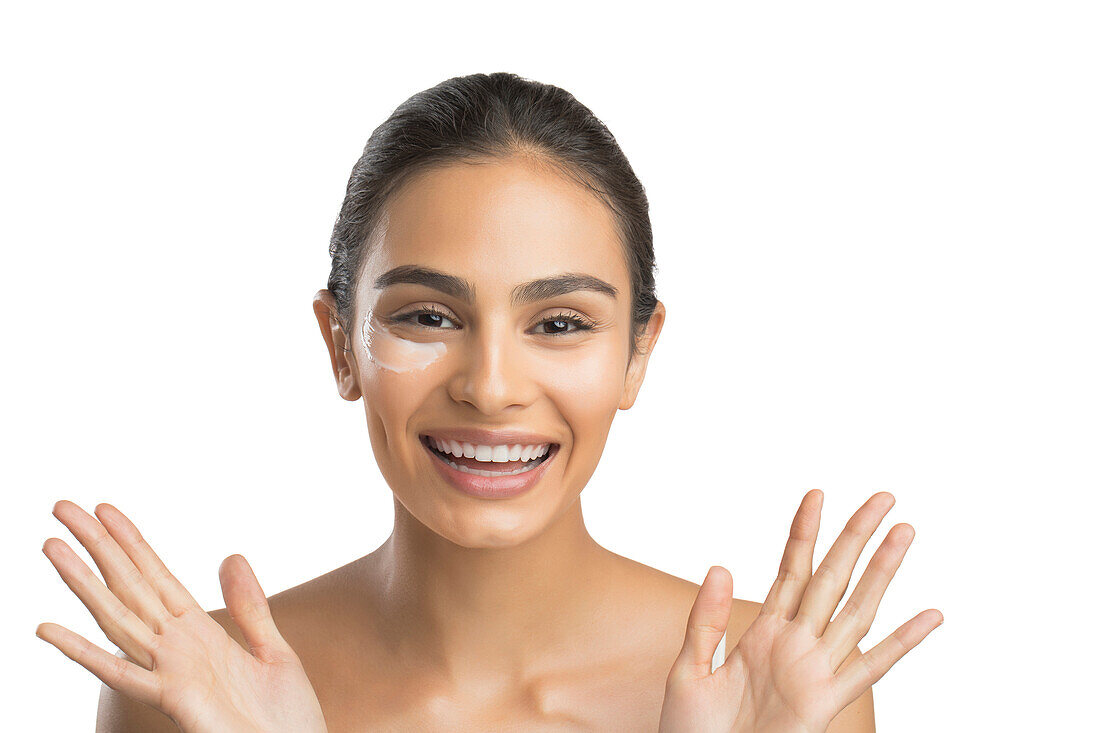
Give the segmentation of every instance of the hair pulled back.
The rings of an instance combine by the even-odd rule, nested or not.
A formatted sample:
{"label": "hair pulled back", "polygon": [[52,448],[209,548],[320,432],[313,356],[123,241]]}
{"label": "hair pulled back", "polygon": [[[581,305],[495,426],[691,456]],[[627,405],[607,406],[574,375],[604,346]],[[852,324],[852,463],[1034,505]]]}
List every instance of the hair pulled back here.
{"label": "hair pulled back", "polygon": [[336,300],[337,318],[347,332],[354,313],[354,295],[366,248],[389,198],[414,174],[453,162],[471,162],[520,155],[548,165],[591,190],[611,209],[631,277],[631,359],[656,305],[654,250],[646,192],[612,134],[591,111],[566,90],[505,72],[454,77],[410,97],[374,130],[352,172],[328,248],[332,263],[327,285]]}

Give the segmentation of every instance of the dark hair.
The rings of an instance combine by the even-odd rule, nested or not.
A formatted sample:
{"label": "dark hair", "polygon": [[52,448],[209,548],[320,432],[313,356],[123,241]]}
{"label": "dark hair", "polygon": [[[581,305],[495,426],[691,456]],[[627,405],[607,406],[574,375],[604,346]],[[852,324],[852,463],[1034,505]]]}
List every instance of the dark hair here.
{"label": "dark hair", "polygon": [[643,187],[611,132],[589,109],[568,92],[556,86],[532,81],[508,72],[454,77],[416,94],[400,105],[371,135],[350,176],[345,197],[329,243],[332,265],[327,287],[335,295],[337,318],[347,331],[354,312],[354,294],[365,247],[389,198],[414,174],[452,162],[523,156],[551,167],[593,191],[611,210],[631,277],[631,359],[637,352],[637,341],[656,307],[655,264],[648,201]]}

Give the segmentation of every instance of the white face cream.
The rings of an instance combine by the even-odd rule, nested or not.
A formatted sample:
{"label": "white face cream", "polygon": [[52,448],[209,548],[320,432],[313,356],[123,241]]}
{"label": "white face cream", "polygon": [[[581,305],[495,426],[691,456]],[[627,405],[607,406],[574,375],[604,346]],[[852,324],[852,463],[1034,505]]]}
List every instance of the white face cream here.
{"label": "white face cream", "polygon": [[402,338],[380,324],[375,324],[372,310],[368,310],[362,324],[361,332],[365,350],[369,359],[383,369],[399,373],[414,370],[424,369],[442,357],[447,351],[445,342],[417,342]]}

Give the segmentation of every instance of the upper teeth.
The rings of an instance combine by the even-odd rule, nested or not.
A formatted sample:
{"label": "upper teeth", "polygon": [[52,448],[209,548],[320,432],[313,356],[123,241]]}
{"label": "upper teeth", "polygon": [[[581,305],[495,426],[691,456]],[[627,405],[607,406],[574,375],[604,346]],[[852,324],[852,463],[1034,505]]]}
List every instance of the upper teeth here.
{"label": "upper teeth", "polygon": [[498,445],[494,446],[455,441],[428,436],[429,442],[438,450],[459,457],[467,457],[483,462],[504,462],[520,460],[525,462],[543,456],[549,449],[551,444],[529,445]]}

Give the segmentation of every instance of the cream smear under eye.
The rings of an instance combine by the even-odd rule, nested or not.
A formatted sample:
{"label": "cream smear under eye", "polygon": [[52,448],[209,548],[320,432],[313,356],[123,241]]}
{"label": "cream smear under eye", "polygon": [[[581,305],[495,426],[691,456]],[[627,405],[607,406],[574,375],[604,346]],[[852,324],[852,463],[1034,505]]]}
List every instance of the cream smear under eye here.
{"label": "cream smear under eye", "polygon": [[363,321],[361,332],[364,345],[368,358],[382,368],[398,373],[407,371],[424,369],[443,356],[448,351],[444,342],[415,342],[400,337],[393,333],[383,325],[375,325],[373,310],[369,310]]}

